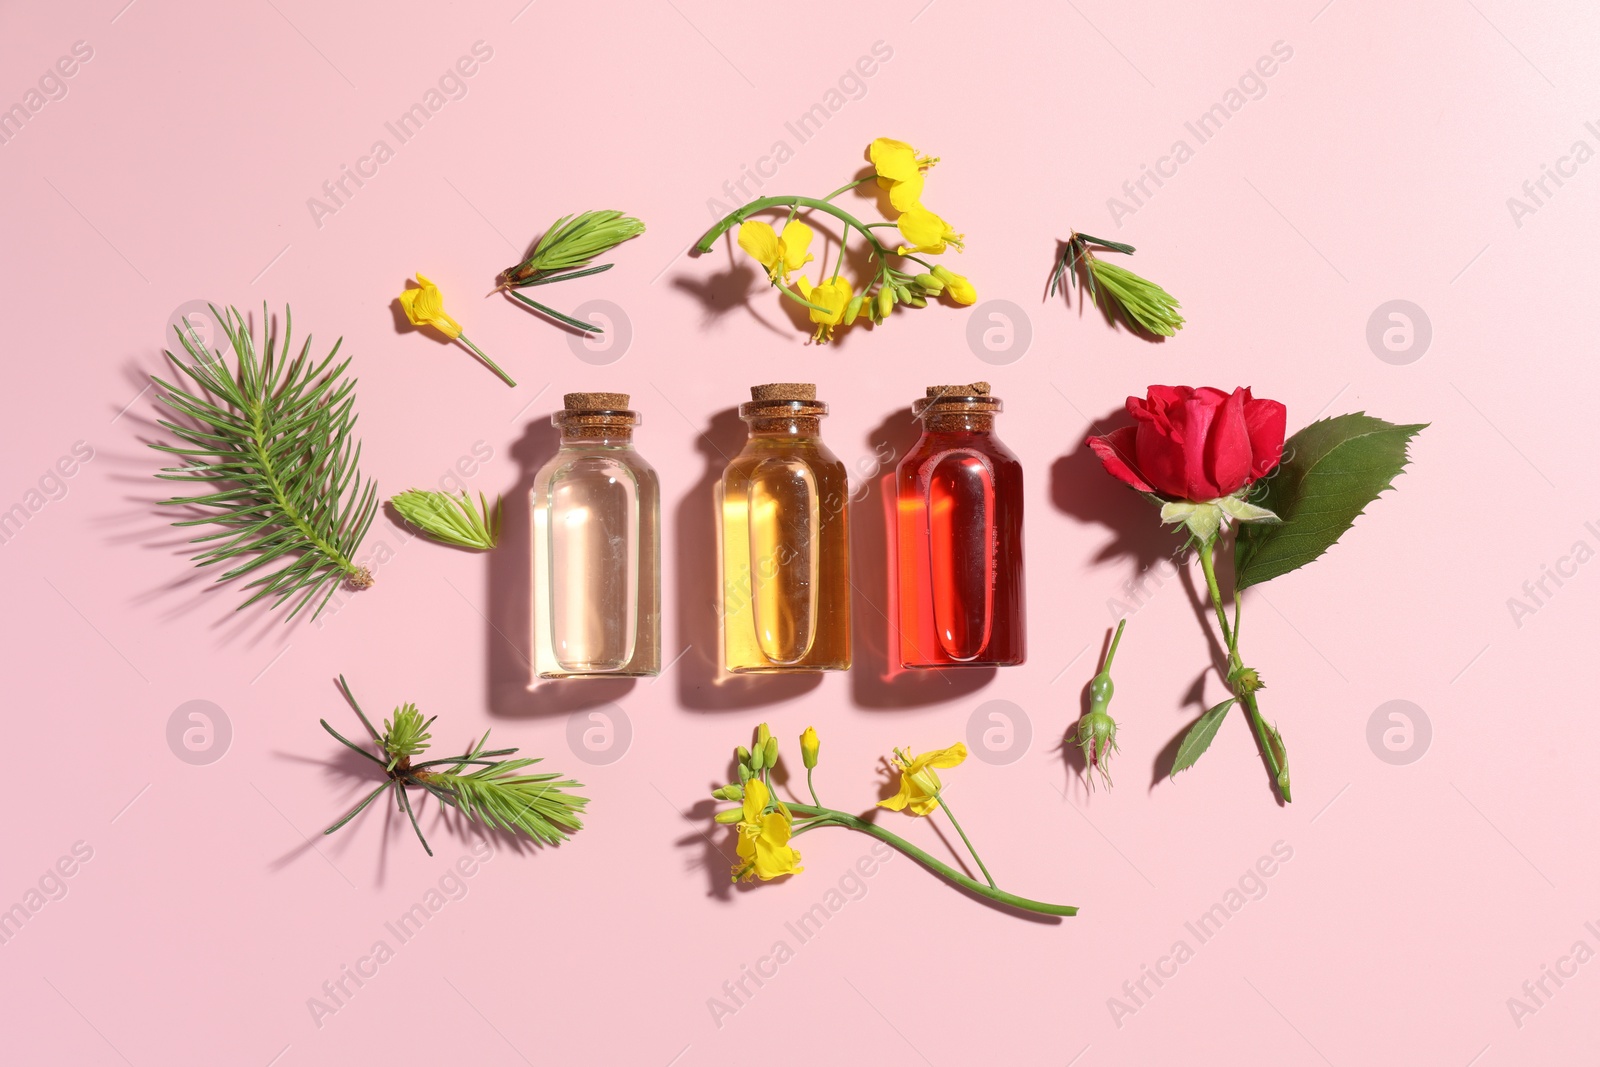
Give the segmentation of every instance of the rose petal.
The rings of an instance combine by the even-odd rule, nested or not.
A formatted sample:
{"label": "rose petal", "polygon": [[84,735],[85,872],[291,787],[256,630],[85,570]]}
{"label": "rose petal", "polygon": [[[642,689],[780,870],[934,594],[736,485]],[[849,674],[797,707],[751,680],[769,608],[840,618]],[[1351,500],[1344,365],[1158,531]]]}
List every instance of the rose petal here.
{"label": "rose petal", "polygon": [[1250,480],[1252,469],[1252,450],[1244,416],[1245,390],[1240,387],[1229,396],[1212,389],[1221,398],[1213,410],[1212,422],[1203,450],[1203,463],[1209,485],[1215,488],[1213,498],[1231,495]]}
{"label": "rose petal", "polygon": [[1108,473],[1136,489],[1145,492],[1153,492],[1154,488],[1136,473],[1134,467],[1136,452],[1138,427],[1128,426],[1116,430],[1104,436],[1093,436],[1087,439],[1088,446],[1101,461]]}
{"label": "rose petal", "polygon": [[1253,398],[1248,388],[1244,388],[1244,419],[1250,442],[1252,457],[1252,468],[1250,478],[1253,481],[1266,475],[1281,462],[1286,431],[1286,407],[1279,401]]}

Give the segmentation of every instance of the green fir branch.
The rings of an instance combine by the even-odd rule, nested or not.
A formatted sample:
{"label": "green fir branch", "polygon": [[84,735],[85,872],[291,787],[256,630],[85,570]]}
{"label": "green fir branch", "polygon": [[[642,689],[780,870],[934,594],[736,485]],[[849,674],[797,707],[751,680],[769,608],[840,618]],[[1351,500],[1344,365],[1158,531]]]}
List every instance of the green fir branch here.
{"label": "green fir branch", "polygon": [[152,375],[160,399],[188,421],[159,420],[182,444],[153,444],[154,449],[183,458],[183,466],[164,468],[157,477],[203,485],[195,495],[166,499],[159,503],[206,509],[200,517],[173,522],[178,527],[215,526],[219,529],[193,539],[196,566],[228,565],[217,581],[251,576],[243,588],[255,591],[239,607],[267,598],[275,608],[293,600],[289,620],[315,602],[314,618],[343,581],[357,589],[372,585],[372,575],[353,560],[377,510],[377,488],[359,473],[361,446],[355,436],[354,379],[343,377],[350,359],[334,364],[340,342],[320,361],[312,357],[310,336],[297,354],[291,354],[292,314],[286,309],[281,337],[274,337],[263,305],[264,352],[258,353],[252,333],[238,309],[211,313],[221,323],[233,353],[231,364],[220,349],[209,352],[187,320],[176,330],[188,359],[165,353],[180,375],[174,384]]}
{"label": "green fir branch", "polygon": [[1050,280],[1049,296],[1076,283],[1082,270],[1082,285],[1095,305],[1113,314],[1120,312],[1126,322],[1151,334],[1164,337],[1173,336],[1186,322],[1178,310],[1180,303],[1159,285],[1116,264],[1100,259],[1095,250],[1132,255],[1135,251],[1133,246],[1074,232],[1062,247]]}
{"label": "green fir branch", "polygon": [[412,758],[429,748],[431,718],[425,719],[413,703],[398,707],[381,734],[371,725],[341,674],[339,687],[370,735],[374,752],[344,737],[325,720],[319,722],[337,741],[383,768],[385,780],[324,832],[329,835],[346,824],[392,786],[398,807],[404,812],[428,855],[434,854],[421,830],[407,790],[411,787],[422,788],[442,804],[456,808],[467,820],[510,832],[520,831],[541,844],[552,845],[568,839],[568,832],[582,829],[581,815],[589,801],[567,790],[582,788],[581,783],[554,773],[520,774],[516,773],[542,760],[534,758],[501,759],[516,754],[517,748],[487,749],[488,731],[462,755],[412,763]]}

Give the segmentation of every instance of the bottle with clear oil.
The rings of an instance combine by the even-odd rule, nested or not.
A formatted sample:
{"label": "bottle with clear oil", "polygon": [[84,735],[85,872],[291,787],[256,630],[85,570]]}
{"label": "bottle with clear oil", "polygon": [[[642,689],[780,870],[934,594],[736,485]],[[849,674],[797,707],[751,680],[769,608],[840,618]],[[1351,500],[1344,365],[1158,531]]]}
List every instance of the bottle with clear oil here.
{"label": "bottle with clear oil", "polygon": [[656,472],[633,447],[632,430],[641,420],[629,407],[627,393],[575,393],[564,396],[564,409],[551,417],[561,432],[560,450],[540,469],[531,493],[534,673],[530,688],[543,680],[573,677],[655,676],[660,671],[660,491]]}
{"label": "bottle with clear oil", "polygon": [[752,387],[752,400],[738,409],[749,430],[748,442],[726,468],[720,489],[720,547],[723,577],[721,616],[726,668],[731,672],[787,672],[848,669],[850,662],[850,597],[847,513],[849,491],[845,467],[820,439],[820,421],[828,411],[812,384],[782,383]]}
{"label": "bottle with clear oil", "polygon": [[1003,407],[986,382],[930,387],[911,409],[922,426],[921,438],[897,466],[897,577],[901,663],[908,669],[1022,664],[1025,657],[1025,618],[1023,584],[1023,479],[1020,461],[994,434],[995,418]]}

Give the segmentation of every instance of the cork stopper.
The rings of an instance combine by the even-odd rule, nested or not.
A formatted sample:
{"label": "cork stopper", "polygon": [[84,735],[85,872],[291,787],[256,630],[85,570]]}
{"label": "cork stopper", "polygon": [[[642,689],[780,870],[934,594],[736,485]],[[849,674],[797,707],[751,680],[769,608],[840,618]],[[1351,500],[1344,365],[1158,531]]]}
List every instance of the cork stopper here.
{"label": "cork stopper", "polygon": [[752,400],[758,402],[781,401],[816,401],[816,386],[812,383],[772,383],[751,387]]}
{"label": "cork stopper", "polygon": [[627,440],[631,438],[632,428],[641,421],[638,414],[628,409],[629,394],[606,392],[566,393],[563,398],[564,409],[552,415],[551,423],[560,428],[565,438],[606,438]]}
{"label": "cork stopper", "polygon": [[591,411],[616,411],[627,410],[630,398],[629,394],[605,392],[566,393],[563,398],[564,407],[568,412]]}
{"label": "cork stopper", "polygon": [[962,431],[988,432],[993,430],[995,414],[1002,410],[1001,400],[990,395],[990,383],[981,381],[961,384],[934,385],[926,387],[924,398],[917,399],[912,406],[913,416],[924,421],[925,429],[939,432]]}
{"label": "cork stopper", "polygon": [[766,433],[779,432],[794,434],[815,435],[820,431],[820,419],[828,413],[827,405],[816,398],[817,390],[814,383],[766,383],[751,387],[752,400],[739,406],[739,415],[751,424],[752,432]]}

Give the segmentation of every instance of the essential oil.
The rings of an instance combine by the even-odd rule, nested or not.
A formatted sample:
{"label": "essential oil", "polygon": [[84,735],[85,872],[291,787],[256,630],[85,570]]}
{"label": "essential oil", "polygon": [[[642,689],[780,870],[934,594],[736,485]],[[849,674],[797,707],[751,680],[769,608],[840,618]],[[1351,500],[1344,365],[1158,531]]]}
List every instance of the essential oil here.
{"label": "essential oil", "polygon": [[1023,584],[1023,487],[1021,462],[994,434],[995,417],[1003,407],[986,382],[932,387],[912,407],[922,426],[921,438],[896,469],[898,583],[900,658],[906,668],[1016,665],[1025,659],[1025,618]]}
{"label": "essential oil", "polygon": [[850,662],[850,597],[847,514],[849,492],[845,467],[820,439],[820,421],[828,412],[811,384],[783,383],[753,387],[752,400],[738,409],[750,432],[745,446],[726,468],[721,486],[722,627],[726,668],[732,672],[780,672],[848,669]]}
{"label": "essential oil", "polygon": [[558,452],[541,468],[530,495],[532,518],[534,685],[543,679],[656,675],[660,669],[660,491],[656,472],[633,447],[632,433],[641,418],[629,409],[627,393],[574,393],[564,396],[564,409],[551,417],[562,433]]}

